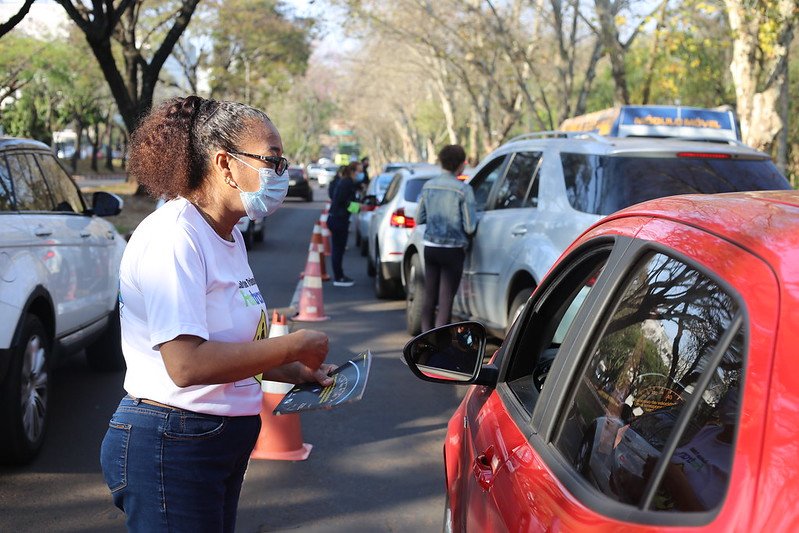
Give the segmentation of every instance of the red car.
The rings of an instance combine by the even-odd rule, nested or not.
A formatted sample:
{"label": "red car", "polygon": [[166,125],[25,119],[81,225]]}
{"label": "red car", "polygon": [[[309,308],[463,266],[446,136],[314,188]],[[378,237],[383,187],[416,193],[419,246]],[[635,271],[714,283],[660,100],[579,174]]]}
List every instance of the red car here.
{"label": "red car", "polygon": [[533,294],[499,350],[484,364],[486,332],[478,322],[462,322],[427,332],[409,342],[403,354],[415,374],[424,380],[473,385],[450,421],[444,446],[447,531],[616,531],[702,528],[717,531],[799,531],[799,373],[796,369],[799,340],[799,191],[665,197],[628,208],[599,221],[570,246]]}

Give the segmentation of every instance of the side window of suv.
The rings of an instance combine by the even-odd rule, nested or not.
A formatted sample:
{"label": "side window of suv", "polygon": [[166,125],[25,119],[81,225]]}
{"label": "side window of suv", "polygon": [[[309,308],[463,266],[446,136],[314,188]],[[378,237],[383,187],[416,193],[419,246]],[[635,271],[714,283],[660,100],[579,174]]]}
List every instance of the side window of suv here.
{"label": "side window of suv", "polygon": [[541,152],[518,152],[513,155],[504,178],[498,190],[494,204],[494,208],[498,209],[532,207],[536,207],[538,200],[537,173],[541,158]]}
{"label": "side window of suv", "polygon": [[385,204],[391,201],[395,197],[399,190],[402,179],[402,173],[397,173],[387,187],[386,192],[381,203]]}
{"label": "side window of suv", "polygon": [[491,190],[504,171],[505,167],[504,163],[508,156],[503,155],[496,158],[491,161],[482,168],[479,173],[474,176],[470,183],[473,188],[476,204],[476,210],[482,211],[488,208],[487,204]]}
{"label": "side window of suv", "polygon": [[78,188],[52,155],[48,154],[37,154],[37,159],[40,165],[42,171],[53,195],[56,211],[62,211],[80,213],[84,212],[84,206]]}
{"label": "side window of suv", "polygon": [[719,505],[725,496],[732,464],[745,339],[739,324],[741,314],[734,298],[708,277],[679,260],[655,252],[644,257],[622,285],[621,294],[577,380],[553,444],[591,486],[615,500],[655,511],[708,511]]}
{"label": "side window of suv", "polygon": [[21,211],[52,211],[54,206],[46,183],[36,163],[32,154],[14,154],[6,157],[14,186],[17,209]]}
{"label": "side window of suv", "polygon": [[10,211],[14,210],[13,189],[6,162],[5,157],[0,156],[0,212]]}

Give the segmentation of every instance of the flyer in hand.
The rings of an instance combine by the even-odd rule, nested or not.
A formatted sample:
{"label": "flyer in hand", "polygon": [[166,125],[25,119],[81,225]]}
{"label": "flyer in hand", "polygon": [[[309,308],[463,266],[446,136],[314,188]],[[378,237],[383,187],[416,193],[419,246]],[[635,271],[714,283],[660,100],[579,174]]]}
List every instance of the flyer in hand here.
{"label": "flyer in hand", "polygon": [[368,378],[372,356],[371,352],[367,350],[337,368],[330,374],[334,379],[334,383],[326,387],[312,383],[296,384],[283,398],[273,411],[275,415],[296,413],[302,411],[320,409],[328,409],[341,404],[357,401],[361,399],[364,393]]}

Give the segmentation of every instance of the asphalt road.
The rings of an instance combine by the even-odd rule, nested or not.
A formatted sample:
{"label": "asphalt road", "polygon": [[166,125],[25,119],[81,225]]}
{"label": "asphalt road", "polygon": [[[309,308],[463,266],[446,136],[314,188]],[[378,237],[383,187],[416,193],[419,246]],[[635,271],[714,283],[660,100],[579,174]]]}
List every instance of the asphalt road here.
{"label": "asphalt road", "polygon": [[[444,501],[442,446],[447,420],[465,392],[465,388],[426,383],[415,378],[400,360],[401,349],[409,338],[404,330],[404,300],[375,300],[363,258],[357,252],[352,234],[344,262],[345,273],[356,280],[354,287],[344,288],[323,284],[324,312],[331,320],[314,323],[290,323],[292,331],[306,326],[326,332],[330,338],[330,362],[341,363],[368,348],[374,356],[369,383],[363,400],[331,410],[301,414],[303,441],[314,446],[307,461],[251,460],[240,501],[237,531],[370,532],[380,531],[413,532],[440,531]],[[0,469],[0,531],[64,531],[109,532],[124,531],[124,517],[113,505],[99,469],[99,447],[109,418],[123,392],[123,373],[99,374],[90,371],[79,353],[54,372],[50,426],[43,452],[29,467]],[[283,208],[267,220],[265,239],[250,252],[250,264],[269,309],[289,307],[305,263],[314,222],[318,218],[324,204],[289,199]],[[326,190],[316,191],[317,199],[326,198]]]}

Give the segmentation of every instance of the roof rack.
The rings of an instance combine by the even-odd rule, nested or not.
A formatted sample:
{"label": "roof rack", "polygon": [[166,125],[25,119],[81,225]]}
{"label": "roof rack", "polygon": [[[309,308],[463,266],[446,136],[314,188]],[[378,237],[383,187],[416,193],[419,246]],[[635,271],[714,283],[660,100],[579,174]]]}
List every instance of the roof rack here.
{"label": "roof rack", "polygon": [[554,130],[550,131],[531,132],[514,137],[507,141],[508,143],[513,142],[531,139],[548,138],[589,138],[596,141],[606,143],[610,142],[605,137],[594,132],[576,131],[569,131]]}

